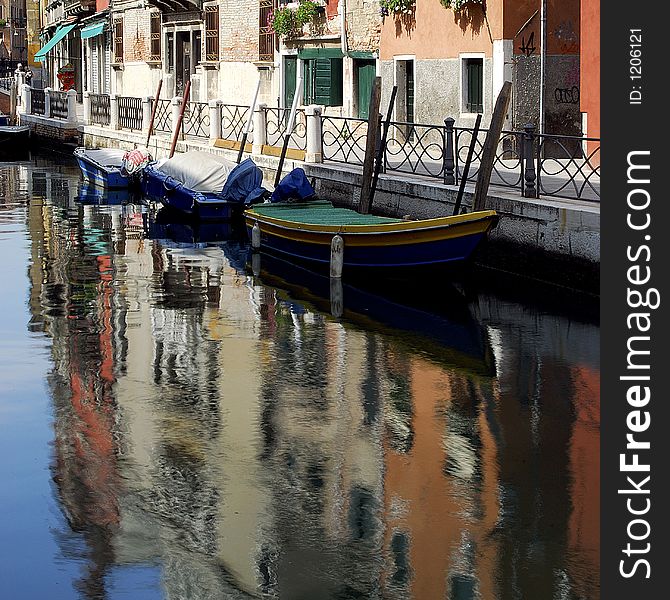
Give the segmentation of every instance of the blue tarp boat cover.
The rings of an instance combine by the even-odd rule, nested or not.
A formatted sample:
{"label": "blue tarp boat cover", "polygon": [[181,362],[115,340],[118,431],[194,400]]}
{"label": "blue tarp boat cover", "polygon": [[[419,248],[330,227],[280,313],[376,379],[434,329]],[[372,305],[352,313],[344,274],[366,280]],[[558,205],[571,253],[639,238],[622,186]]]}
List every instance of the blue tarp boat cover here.
{"label": "blue tarp boat cover", "polygon": [[303,168],[296,168],[283,178],[272,194],[271,198],[271,202],[285,202],[293,200],[303,201],[309,199],[314,196],[315,192],[308,180]]}
{"label": "blue tarp boat cover", "polygon": [[230,173],[223,188],[222,193],[223,198],[228,201],[249,204],[260,201],[267,192],[262,186],[263,178],[262,172],[249,157],[233,169]]}

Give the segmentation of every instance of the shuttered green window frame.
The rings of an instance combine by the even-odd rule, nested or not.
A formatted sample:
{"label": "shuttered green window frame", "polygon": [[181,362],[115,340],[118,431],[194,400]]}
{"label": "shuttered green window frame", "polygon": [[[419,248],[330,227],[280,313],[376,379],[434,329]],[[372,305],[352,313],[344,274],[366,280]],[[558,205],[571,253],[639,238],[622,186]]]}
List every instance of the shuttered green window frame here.
{"label": "shuttered green window frame", "polygon": [[483,59],[477,58],[468,58],[466,61],[466,83],[467,87],[466,96],[466,112],[471,113],[483,113]]}
{"label": "shuttered green window frame", "polygon": [[326,58],[311,58],[303,61],[304,92],[303,97],[304,104],[317,104],[327,106],[341,106],[343,99],[343,61],[341,57],[330,57]]}

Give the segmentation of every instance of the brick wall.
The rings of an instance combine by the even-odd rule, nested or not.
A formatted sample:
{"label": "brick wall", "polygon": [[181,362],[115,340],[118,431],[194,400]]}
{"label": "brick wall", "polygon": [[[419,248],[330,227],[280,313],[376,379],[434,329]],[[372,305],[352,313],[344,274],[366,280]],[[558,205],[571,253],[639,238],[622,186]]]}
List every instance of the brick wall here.
{"label": "brick wall", "polygon": [[150,11],[139,9],[132,9],[123,13],[124,27],[124,62],[133,62],[148,61],[150,58]]}
{"label": "brick wall", "polygon": [[220,33],[220,56],[222,61],[232,62],[241,61],[257,61],[259,57],[259,43],[258,39],[259,19],[259,0],[219,0]]}
{"label": "brick wall", "polygon": [[379,50],[382,20],[379,11],[379,4],[378,0],[348,0],[346,17],[347,25],[347,34],[349,49],[353,51],[368,51],[373,52]]}

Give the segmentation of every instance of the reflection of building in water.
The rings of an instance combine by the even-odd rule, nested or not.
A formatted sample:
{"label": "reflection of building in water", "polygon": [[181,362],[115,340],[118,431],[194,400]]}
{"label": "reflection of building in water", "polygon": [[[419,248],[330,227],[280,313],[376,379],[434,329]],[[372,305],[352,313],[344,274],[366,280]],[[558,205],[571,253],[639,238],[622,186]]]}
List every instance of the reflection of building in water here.
{"label": "reflection of building in water", "polygon": [[479,320],[488,326],[496,353],[497,378],[398,342],[390,332],[358,329],[306,308],[234,269],[236,245],[180,247],[142,237],[140,209],[73,206],[66,211],[43,198],[55,188],[49,177],[32,172],[33,199],[27,209],[31,236],[31,327],[52,336],[54,371],[51,377],[56,436],[54,473],[65,514],[87,544],[87,565],[79,586],[92,598],[104,595],[105,575],[112,565],[160,565],[165,596],[194,599],[221,597],[432,598],[596,597],[598,565],[598,393],[597,336],[587,327],[552,315],[528,314],[522,306],[482,297],[478,302]]}
{"label": "reflection of building in water", "polygon": [[[81,221],[69,222],[56,216],[57,209],[38,194],[43,189],[68,190],[69,180],[46,176],[30,178],[34,185],[28,215],[28,223],[32,239],[31,291],[30,302],[32,329],[44,331],[51,336],[54,367],[49,380],[54,405],[55,459],[52,469],[65,515],[72,530],[81,534],[86,542],[89,562],[77,586],[85,597],[99,597],[104,591],[104,575],[115,560],[110,541],[119,524],[120,517],[118,504],[120,481],[117,458],[117,442],[114,435],[117,409],[113,388],[116,377],[115,362],[119,336],[116,324],[118,309],[116,294],[113,287],[113,254],[108,215],[90,214],[84,228]],[[62,549],[67,554],[72,546],[63,533]]]}

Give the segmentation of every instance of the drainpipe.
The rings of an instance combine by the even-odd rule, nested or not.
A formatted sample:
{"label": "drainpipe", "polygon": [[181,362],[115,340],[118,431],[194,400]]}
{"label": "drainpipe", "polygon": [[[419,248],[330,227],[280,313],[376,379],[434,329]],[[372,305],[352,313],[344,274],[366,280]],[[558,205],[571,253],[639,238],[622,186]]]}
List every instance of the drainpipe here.
{"label": "drainpipe", "polygon": [[540,81],[539,134],[545,134],[545,95],[546,73],[547,36],[547,0],[541,0],[541,43],[540,66]]}
{"label": "drainpipe", "polygon": [[341,21],[341,46],[342,52],[345,56],[348,51],[347,35],[346,30],[346,0],[339,0],[340,7],[341,9],[340,13]]}

